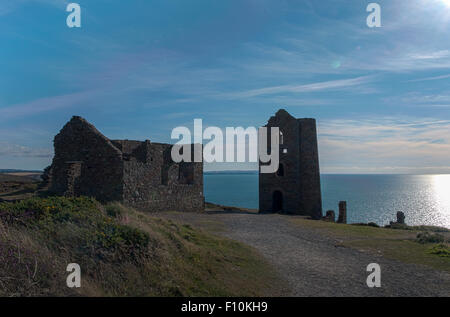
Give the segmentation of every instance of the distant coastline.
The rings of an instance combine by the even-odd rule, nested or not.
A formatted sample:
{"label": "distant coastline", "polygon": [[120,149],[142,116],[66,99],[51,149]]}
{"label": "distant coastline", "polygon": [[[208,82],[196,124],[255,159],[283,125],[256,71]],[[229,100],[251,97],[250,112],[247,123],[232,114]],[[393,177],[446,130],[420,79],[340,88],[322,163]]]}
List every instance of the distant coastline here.
{"label": "distant coastline", "polygon": [[0,169],[0,173],[43,173],[43,171],[41,170],[30,170],[12,169]]}
{"label": "distant coastline", "polygon": [[[226,170],[222,171],[204,171],[203,175],[254,175],[258,174],[258,170]],[[446,173],[440,174],[436,174],[430,173],[432,174],[411,173],[405,174],[407,173],[398,174],[394,173],[388,174],[390,173],[321,173],[321,175],[360,175],[362,176],[369,175],[373,176],[400,175],[447,175]],[[43,173],[43,170],[35,170],[13,169],[0,169],[0,174],[3,173]]]}
{"label": "distant coastline", "polygon": [[204,171],[204,175],[219,175],[224,174],[228,175],[232,174],[241,175],[253,175],[258,174],[258,170],[228,170],[226,171]]}

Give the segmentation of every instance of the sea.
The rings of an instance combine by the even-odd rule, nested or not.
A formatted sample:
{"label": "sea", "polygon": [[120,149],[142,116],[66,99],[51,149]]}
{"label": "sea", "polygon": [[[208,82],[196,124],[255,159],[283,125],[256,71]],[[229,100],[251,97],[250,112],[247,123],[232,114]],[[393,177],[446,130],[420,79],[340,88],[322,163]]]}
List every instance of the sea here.
{"label": "sea", "polygon": [[[386,225],[391,221],[395,221],[397,210],[405,213],[407,225],[432,225],[450,228],[450,175],[347,175],[321,174],[322,204],[324,214],[328,210],[333,210],[338,214],[338,201],[347,201],[347,223],[363,223],[374,222],[380,225]],[[207,172],[204,176],[205,201],[217,204],[255,209],[258,209],[258,172],[243,172]]]}

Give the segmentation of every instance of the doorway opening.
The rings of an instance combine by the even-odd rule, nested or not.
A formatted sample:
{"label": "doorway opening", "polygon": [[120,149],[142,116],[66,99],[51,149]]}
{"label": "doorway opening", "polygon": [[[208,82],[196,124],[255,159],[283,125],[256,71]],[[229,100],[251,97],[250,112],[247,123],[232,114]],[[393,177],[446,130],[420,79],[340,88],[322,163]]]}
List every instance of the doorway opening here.
{"label": "doorway opening", "polygon": [[279,191],[275,191],[273,194],[272,207],[272,211],[275,212],[279,212],[283,211],[283,194]]}

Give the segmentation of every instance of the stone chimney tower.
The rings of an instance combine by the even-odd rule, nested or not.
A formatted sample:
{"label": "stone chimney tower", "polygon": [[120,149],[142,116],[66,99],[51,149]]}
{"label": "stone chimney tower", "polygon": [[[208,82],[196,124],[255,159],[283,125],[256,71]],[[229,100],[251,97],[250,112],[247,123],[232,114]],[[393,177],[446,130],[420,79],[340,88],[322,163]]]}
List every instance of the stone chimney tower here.
{"label": "stone chimney tower", "polygon": [[[301,118],[303,119],[297,119],[293,117],[285,110],[279,110],[274,116],[270,118],[266,126],[268,128],[275,127],[279,127],[280,131],[280,147],[279,152],[280,162],[279,167],[277,172],[272,174],[264,174],[260,172],[259,177],[259,211],[262,213],[274,212],[310,216],[314,219],[320,219],[322,216],[322,206],[317,138],[316,125],[315,119]],[[270,133],[268,133],[268,143],[270,146]]]}

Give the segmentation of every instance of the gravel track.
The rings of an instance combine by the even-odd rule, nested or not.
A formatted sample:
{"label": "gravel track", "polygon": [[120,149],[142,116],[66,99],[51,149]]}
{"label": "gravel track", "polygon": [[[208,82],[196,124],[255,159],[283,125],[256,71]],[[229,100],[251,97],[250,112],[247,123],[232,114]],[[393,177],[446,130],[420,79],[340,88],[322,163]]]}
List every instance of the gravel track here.
{"label": "gravel track", "polygon": [[[255,248],[277,269],[282,277],[288,282],[291,290],[285,296],[450,296],[450,274],[414,264],[407,264],[385,258],[379,255],[372,254],[345,247],[338,246],[338,240],[307,227],[294,225],[290,222],[291,216],[271,214],[234,213],[218,212],[201,214],[181,213],[156,214],[160,217],[167,218],[199,226],[203,223],[216,222],[221,224],[225,230],[217,230],[217,234],[242,242]],[[365,268],[371,263],[378,263],[381,267],[381,288],[369,288],[366,284],[368,273]]]}

